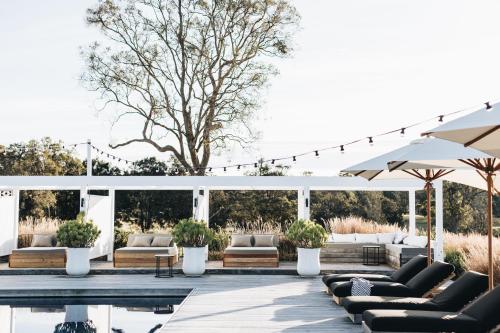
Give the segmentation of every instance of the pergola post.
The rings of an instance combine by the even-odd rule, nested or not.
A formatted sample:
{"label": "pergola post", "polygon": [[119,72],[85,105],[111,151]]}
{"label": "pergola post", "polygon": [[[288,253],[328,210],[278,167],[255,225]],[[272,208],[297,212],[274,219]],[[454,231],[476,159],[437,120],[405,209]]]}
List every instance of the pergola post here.
{"label": "pergola post", "polygon": [[111,235],[111,242],[110,246],[111,252],[107,257],[107,261],[111,262],[113,261],[114,247],[114,234],[115,214],[115,189],[109,189],[109,195],[111,203],[110,213],[111,217],[110,216],[111,223],[110,227]]}
{"label": "pergola post", "polygon": [[16,187],[13,191],[14,199],[15,197],[14,226],[14,236],[13,234],[14,240],[14,248],[17,249],[18,247],[19,227],[19,223],[20,217],[19,219],[20,205],[20,190]]}
{"label": "pergola post", "polygon": [[412,236],[416,235],[416,207],[415,190],[410,190],[409,193],[409,222],[408,231],[410,236]]}
{"label": "pergola post", "polygon": [[297,202],[298,208],[298,219],[301,220],[299,219],[309,220],[310,218],[310,187],[307,186],[299,188],[298,193],[298,198]]}
{"label": "pergola post", "polygon": [[193,192],[193,219],[202,221],[206,222],[209,226],[209,192],[208,188],[200,186],[195,186]]}
{"label": "pergola post", "polygon": [[435,220],[436,218],[435,227],[435,239],[434,256],[434,260],[444,260],[444,234],[443,229],[444,231],[443,220],[443,181],[437,181],[434,183],[435,195]]}
{"label": "pergola post", "polygon": [[88,188],[86,187],[81,187],[80,192],[80,198],[79,202],[80,212],[83,212],[85,216],[87,215],[88,207]]}

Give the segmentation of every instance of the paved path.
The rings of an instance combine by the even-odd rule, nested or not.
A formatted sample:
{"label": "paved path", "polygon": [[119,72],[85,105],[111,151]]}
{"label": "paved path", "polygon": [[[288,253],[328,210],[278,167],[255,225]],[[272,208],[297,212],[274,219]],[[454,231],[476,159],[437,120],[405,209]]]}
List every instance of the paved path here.
{"label": "paved path", "polygon": [[170,279],[156,279],[150,275],[100,275],[82,279],[74,279],[61,276],[43,276],[26,275],[22,276],[0,276],[0,294],[14,290],[37,291],[62,289],[112,289],[116,288],[132,290],[142,288],[152,291],[167,288],[177,290],[194,289],[170,320],[163,328],[161,332],[202,332],[206,333],[219,332],[256,332],[260,333],[275,332],[362,332],[361,327],[351,324],[341,307],[333,304],[330,298],[324,293],[320,278],[304,279],[296,276],[278,275],[206,275],[200,278],[187,278],[180,276]]}

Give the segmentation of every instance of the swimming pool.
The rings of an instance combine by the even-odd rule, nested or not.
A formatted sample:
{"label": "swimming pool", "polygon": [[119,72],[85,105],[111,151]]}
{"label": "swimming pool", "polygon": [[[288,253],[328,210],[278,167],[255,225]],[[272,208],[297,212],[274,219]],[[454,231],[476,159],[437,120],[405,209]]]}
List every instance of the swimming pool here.
{"label": "swimming pool", "polygon": [[104,298],[94,297],[73,297],[69,298],[18,298],[0,299],[0,333],[146,333],[159,333],[163,324],[165,324],[176,310],[183,299],[182,297],[108,297]]}

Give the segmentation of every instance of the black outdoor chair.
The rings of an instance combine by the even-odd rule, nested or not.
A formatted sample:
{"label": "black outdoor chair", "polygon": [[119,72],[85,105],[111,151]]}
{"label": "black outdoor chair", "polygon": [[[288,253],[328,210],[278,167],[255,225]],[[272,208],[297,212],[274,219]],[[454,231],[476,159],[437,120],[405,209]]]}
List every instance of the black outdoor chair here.
{"label": "black outdoor chair", "polygon": [[447,311],[454,312],[460,310],[488,289],[488,276],[480,273],[470,271],[465,273],[453,283],[441,292],[432,298],[397,297],[377,296],[350,296],[342,299],[341,305],[345,308],[353,322],[359,324],[362,322],[362,315],[365,310],[386,309],[416,310],[437,311]]}
{"label": "black outdoor chair", "polygon": [[334,282],[350,281],[353,278],[362,278],[371,281],[379,281],[405,283],[409,281],[413,277],[425,268],[427,267],[427,256],[417,255],[410,260],[390,275],[376,274],[357,274],[353,273],[347,274],[334,274],[324,275],[322,278],[323,283],[327,286],[327,291],[329,291],[329,285]]}
{"label": "black outdoor chair", "polygon": [[363,313],[363,326],[365,332],[442,332],[475,333],[498,332],[500,324],[500,287],[497,287],[471,303],[459,312],[426,311],[416,310],[368,310]]}
{"label": "black outdoor chair", "polygon": [[[436,261],[424,269],[404,284],[400,283],[380,281],[380,282],[372,281],[371,295],[376,296],[414,297],[424,297],[434,289],[453,276],[454,266],[448,263]],[[340,304],[340,299],[351,295],[352,282],[334,282],[329,285],[336,302]]]}

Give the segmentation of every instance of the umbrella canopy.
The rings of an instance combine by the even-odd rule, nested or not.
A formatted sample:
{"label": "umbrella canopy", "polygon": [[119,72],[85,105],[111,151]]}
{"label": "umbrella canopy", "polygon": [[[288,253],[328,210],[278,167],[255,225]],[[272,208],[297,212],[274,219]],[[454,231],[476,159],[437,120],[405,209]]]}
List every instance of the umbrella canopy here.
{"label": "umbrella canopy", "polygon": [[485,107],[479,110],[464,116],[448,122],[438,127],[421,134],[424,135],[431,135],[437,138],[444,139],[463,144],[467,147],[472,147],[487,153],[492,156],[500,158],[500,103],[492,104],[486,103]]}
{"label": "umbrella canopy", "polygon": [[489,155],[471,148],[467,148],[460,144],[441,139],[425,138],[426,139],[415,140],[410,144],[390,152],[353,166],[342,171],[358,176],[361,176],[370,180],[377,178],[384,178],[388,179],[393,178],[417,178],[423,180],[426,184],[425,188],[427,196],[427,238],[428,263],[431,264],[431,208],[430,203],[432,186],[432,182],[438,179],[456,180],[467,179],[470,184],[484,184],[483,178],[460,160],[478,159],[491,157]]}
{"label": "umbrella canopy", "polygon": [[[482,188],[486,187],[488,194],[488,209],[487,213],[488,227],[488,248],[489,266],[488,270],[489,280],[489,288],[493,289],[493,261],[492,240],[493,214],[492,197],[494,192],[498,193],[499,185],[498,179],[495,181],[494,173],[500,169],[500,163],[498,163],[496,158],[474,149],[465,147],[464,145],[438,139],[433,139],[427,138],[422,147],[427,146],[427,149],[418,149],[405,155],[401,155],[398,160],[391,161],[389,164],[389,169],[403,171],[425,180],[430,185],[430,179],[436,175],[444,175],[449,176],[448,180],[455,181]],[[460,164],[475,171],[475,172],[464,175],[450,171]],[[414,168],[413,165],[433,167],[432,170],[426,168],[425,174]],[[447,150],[443,142],[448,142],[455,145],[450,145]],[[428,191],[428,202],[430,196]],[[483,183],[483,187],[478,185]]]}

